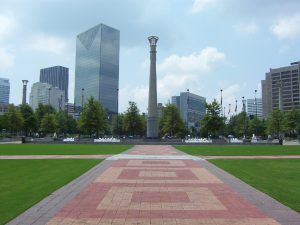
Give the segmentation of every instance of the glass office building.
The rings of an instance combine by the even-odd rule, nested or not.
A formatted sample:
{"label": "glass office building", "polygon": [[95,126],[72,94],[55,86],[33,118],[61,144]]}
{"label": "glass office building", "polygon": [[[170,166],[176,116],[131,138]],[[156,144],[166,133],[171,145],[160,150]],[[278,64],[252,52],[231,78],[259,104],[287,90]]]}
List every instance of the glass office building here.
{"label": "glass office building", "polygon": [[110,115],[118,114],[118,99],[119,77],[119,57],[120,35],[120,31],[103,24],[100,24],[78,35],[76,41],[76,57],[75,80],[75,101],[76,106],[82,106],[87,99],[92,96],[96,99],[100,101],[103,106],[107,109]]}
{"label": "glass office building", "polygon": [[0,104],[9,104],[10,87],[9,79],[4,78],[0,78]]}
{"label": "glass office building", "polygon": [[196,126],[199,121],[203,119],[206,113],[206,98],[203,97],[189,92],[182,92],[181,91],[180,96],[172,96],[172,104],[174,104],[179,108],[181,115],[183,119],[187,124],[189,128],[193,126]]}
{"label": "glass office building", "polygon": [[69,73],[69,69],[65,67],[61,66],[56,66],[52,67],[46,68],[40,70],[40,82],[43,83],[47,83],[54,87],[58,87],[60,90],[64,91],[65,100],[69,99],[68,98],[68,93]]}

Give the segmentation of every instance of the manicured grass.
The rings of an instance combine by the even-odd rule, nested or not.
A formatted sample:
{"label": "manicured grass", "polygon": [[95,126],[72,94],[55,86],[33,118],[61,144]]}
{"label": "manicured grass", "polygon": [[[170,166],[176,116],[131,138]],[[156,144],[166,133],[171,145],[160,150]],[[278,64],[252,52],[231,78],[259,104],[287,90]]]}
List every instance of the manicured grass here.
{"label": "manicured grass", "polygon": [[300,212],[300,159],[215,159],[209,161],[218,166],[252,186],[261,191],[265,193],[289,207],[299,212]]}
{"label": "manicured grass", "polygon": [[132,147],[132,145],[128,145],[112,144],[108,145],[86,144],[0,144],[0,155],[76,155],[107,154],[118,154]]}
{"label": "manicured grass", "polygon": [[0,224],[4,224],[15,217],[59,188],[68,183],[88,170],[100,162],[102,160],[92,159],[61,159],[57,160],[51,159],[47,159],[43,160],[0,160]]}
{"label": "manicured grass", "polygon": [[300,155],[300,146],[291,146],[269,145],[235,145],[237,146],[229,145],[221,145],[217,146],[217,145],[206,146],[200,145],[202,146],[174,146],[178,149],[188,154],[194,155],[213,156],[253,156],[258,155],[256,156],[263,155],[261,156],[268,155]]}

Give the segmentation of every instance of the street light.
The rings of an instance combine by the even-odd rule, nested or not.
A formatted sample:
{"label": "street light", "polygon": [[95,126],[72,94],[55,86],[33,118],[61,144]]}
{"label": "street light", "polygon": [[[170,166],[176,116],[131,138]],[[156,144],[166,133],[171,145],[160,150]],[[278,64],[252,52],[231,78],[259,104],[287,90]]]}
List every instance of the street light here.
{"label": "street light", "polygon": [[255,130],[256,134],[254,135],[257,135],[257,100],[256,96],[257,94],[257,90],[255,90],[255,103],[256,117],[255,126]]}
{"label": "street light", "polygon": [[[221,95],[221,102],[220,100],[221,106],[221,110],[223,110],[222,94],[223,90],[224,89],[220,89]],[[224,115],[224,112],[223,113]]]}
{"label": "street light", "polygon": [[82,88],[82,92],[81,101],[81,113],[83,111],[84,97],[84,88]]}
{"label": "street light", "polygon": [[119,120],[118,115],[119,117],[118,112],[118,100],[119,94],[119,90],[117,87],[117,135],[119,135],[119,123],[118,118]]}
{"label": "street light", "polygon": [[50,95],[51,87],[48,88],[49,93],[48,98],[48,105],[50,105]]}
{"label": "street light", "polygon": [[245,101],[244,97],[245,99],[244,95],[242,98],[243,110],[243,118],[244,116],[243,120],[244,118],[243,124],[244,122],[244,138],[246,138],[246,114],[245,105]]}
{"label": "street light", "polygon": [[187,89],[187,94],[188,92],[187,99],[187,131],[189,128],[189,89]]}

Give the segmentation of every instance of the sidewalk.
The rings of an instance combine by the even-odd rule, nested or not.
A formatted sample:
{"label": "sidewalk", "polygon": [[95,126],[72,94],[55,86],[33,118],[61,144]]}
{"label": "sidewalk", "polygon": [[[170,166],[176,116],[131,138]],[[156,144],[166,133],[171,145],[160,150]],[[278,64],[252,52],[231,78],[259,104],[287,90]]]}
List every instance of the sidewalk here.
{"label": "sidewalk", "polygon": [[[43,216],[31,220],[27,213],[27,220],[23,220],[21,216],[8,224],[37,224],[58,225],[77,225],[81,224],[98,225],[110,225],[133,224],[148,225],[152,224],[189,225],[199,224],[212,225],[299,225],[300,215],[294,212],[267,196],[259,192],[204,160],[200,158],[190,157],[169,146],[151,146],[134,146],[129,152],[108,158],[104,163],[102,167],[98,166],[90,172],[88,186],[81,185],[81,189],[71,190],[72,197],[66,193],[60,197],[68,196],[68,201],[60,202],[57,198],[57,207],[47,208],[47,202],[40,208],[50,220]],[[272,218],[276,217],[277,221]]]}

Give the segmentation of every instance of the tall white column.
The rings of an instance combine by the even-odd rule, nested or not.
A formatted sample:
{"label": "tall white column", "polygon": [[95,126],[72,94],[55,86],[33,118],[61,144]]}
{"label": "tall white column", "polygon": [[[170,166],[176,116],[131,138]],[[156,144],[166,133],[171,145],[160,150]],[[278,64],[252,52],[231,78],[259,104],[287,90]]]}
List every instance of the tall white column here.
{"label": "tall white column", "polygon": [[149,88],[148,109],[147,130],[147,137],[150,138],[157,138],[158,136],[158,120],[157,99],[157,88],[156,67],[156,45],[159,38],[155,36],[150,36],[148,38],[150,45],[150,67]]}

